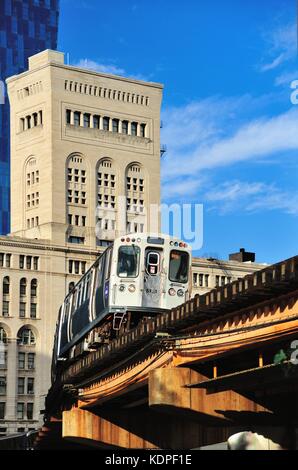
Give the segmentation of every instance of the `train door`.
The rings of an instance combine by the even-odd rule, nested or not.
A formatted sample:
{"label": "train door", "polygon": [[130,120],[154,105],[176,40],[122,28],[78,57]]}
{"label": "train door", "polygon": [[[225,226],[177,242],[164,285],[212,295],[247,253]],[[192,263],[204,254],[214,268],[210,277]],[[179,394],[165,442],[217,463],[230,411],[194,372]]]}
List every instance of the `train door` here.
{"label": "train door", "polygon": [[109,288],[110,265],[112,253],[112,249],[110,248],[104,252],[99,261],[98,270],[97,286],[96,295],[96,305],[95,307],[96,315],[97,319],[103,311],[108,307]]}
{"label": "train door", "polygon": [[146,247],[145,254],[144,285],[142,299],[142,306],[147,307],[160,308],[161,306],[163,289],[162,288],[162,274],[164,261],[163,250],[158,248],[152,247]]}

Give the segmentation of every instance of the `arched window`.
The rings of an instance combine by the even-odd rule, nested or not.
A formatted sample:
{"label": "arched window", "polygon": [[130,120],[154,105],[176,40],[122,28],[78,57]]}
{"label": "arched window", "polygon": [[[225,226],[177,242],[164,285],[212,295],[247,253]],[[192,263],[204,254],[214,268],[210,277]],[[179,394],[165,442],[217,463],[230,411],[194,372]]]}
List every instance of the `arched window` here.
{"label": "arched window", "polygon": [[[25,207],[27,211],[30,211],[30,214],[27,212],[25,217],[24,224],[24,228],[33,228],[39,224],[39,216],[37,216],[35,210],[39,208],[40,194],[40,185],[39,187],[40,176],[39,167],[38,167],[36,158],[32,155],[27,162],[25,166],[25,172],[24,176],[25,182]],[[35,211],[32,214],[32,209]]]}
{"label": "arched window", "polygon": [[74,282],[70,282],[69,284],[69,288],[68,292],[70,293],[74,288],[75,287],[75,283]]}
{"label": "arched window", "polygon": [[7,333],[3,327],[0,327],[0,343],[3,342],[1,343],[7,344],[8,340]]}
{"label": "arched window", "polygon": [[[66,196],[67,210],[67,224],[75,226],[80,226],[84,227],[88,225],[87,215],[88,203],[87,193],[88,181],[87,168],[85,160],[81,154],[74,154],[68,158],[66,172],[66,184],[67,192]],[[80,242],[76,240],[75,243]]]}
{"label": "arched window", "polygon": [[20,296],[26,296],[27,281],[26,278],[22,278],[20,281]]}
{"label": "arched window", "polygon": [[36,341],[35,336],[33,332],[30,328],[23,328],[19,331],[18,336],[18,341],[19,345],[29,345],[27,346],[35,345]]}
{"label": "arched window", "polygon": [[31,297],[36,297],[37,295],[37,285],[38,287],[37,279],[33,279],[31,282]]}
{"label": "arched window", "polygon": [[146,221],[147,223],[145,212],[145,182],[145,175],[143,169],[141,165],[137,163],[133,163],[128,166],[126,173],[126,190],[127,212],[127,233],[142,232],[146,231]]}
{"label": "arched window", "polygon": [[8,276],[6,276],[5,278],[4,276],[3,283],[3,295],[9,295],[10,291],[10,280]]}
{"label": "arched window", "polygon": [[[114,239],[116,227],[117,191],[117,179],[115,167],[111,159],[105,158],[98,162],[97,169],[97,199],[96,203],[97,211],[97,219],[96,223],[98,228],[103,232],[104,237],[109,235]],[[105,234],[108,230],[110,233]]]}

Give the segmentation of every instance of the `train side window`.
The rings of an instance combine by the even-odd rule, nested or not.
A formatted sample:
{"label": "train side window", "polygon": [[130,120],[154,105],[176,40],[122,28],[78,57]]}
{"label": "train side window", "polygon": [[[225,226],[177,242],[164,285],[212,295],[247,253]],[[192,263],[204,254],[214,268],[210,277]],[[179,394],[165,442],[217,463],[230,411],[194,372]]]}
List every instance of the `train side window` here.
{"label": "train side window", "polygon": [[85,302],[88,298],[89,300],[90,294],[89,292],[90,288],[90,281],[91,273],[89,273],[86,278],[85,283],[84,296],[84,300]]}
{"label": "train side window", "polygon": [[149,275],[156,275],[159,271],[160,258],[160,254],[157,252],[150,251],[149,253],[148,251],[146,262],[146,269]]}
{"label": "train side window", "polygon": [[111,266],[112,256],[112,249],[108,249],[106,252],[106,267],[105,280],[108,280],[110,277]]}
{"label": "train side window", "polygon": [[117,273],[119,277],[128,277],[133,278],[138,276],[139,270],[140,248],[136,246],[120,246],[118,254],[118,260]]}
{"label": "train side window", "polygon": [[177,250],[172,250],[170,254],[169,275],[169,279],[173,282],[183,283],[187,283],[188,279],[189,257],[189,253]]}

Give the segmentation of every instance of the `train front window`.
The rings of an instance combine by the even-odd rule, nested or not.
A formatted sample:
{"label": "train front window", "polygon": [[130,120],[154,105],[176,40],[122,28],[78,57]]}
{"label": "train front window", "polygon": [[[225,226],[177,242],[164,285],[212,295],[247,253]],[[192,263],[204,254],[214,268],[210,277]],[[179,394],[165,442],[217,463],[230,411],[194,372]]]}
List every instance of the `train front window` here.
{"label": "train front window", "polygon": [[169,277],[170,281],[174,282],[183,283],[187,283],[188,279],[189,258],[189,254],[186,252],[176,250],[172,250],[170,254]]}
{"label": "train front window", "polygon": [[137,277],[139,270],[140,248],[136,246],[120,246],[118,254],[118,264],[117,271],[119,277]]}
{"label": "train front window", "polygon": [[155,275],[158,274],[160,261],[160,255],[158,252],[154,252],[152,251],[147,253],[146,266],[147,273],[151,275]]}

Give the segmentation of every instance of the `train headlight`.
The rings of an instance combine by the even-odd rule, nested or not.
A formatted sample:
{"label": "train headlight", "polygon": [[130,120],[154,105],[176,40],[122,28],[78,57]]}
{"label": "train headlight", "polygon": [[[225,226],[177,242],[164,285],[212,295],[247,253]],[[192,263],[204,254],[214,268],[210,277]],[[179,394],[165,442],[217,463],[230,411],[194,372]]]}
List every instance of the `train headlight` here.
{"label": "train headlight", "polygon": [[125,290],[125,285],[121,284],[119,287],[119,291],[122,292],[126,291]]}
{"label": "train headlight", "polygon": [[181,297],[184,295],[184,291],[181,289],[180,288],[177,292],[177,294],[180,298]]}
{"label": "train headlight", "polygon": [[170,288],[168,292],[170,296],[174,296],[176,293],[175,289],[174,288]]}
{"label": "train headlight", "polygon": [[129,292],[133,293],[134,292],[135,292],[136,289],[135,285],[131,284],[131,286],[130,284],[128,288]]}

